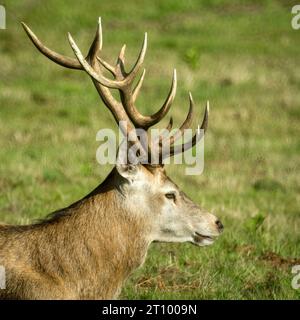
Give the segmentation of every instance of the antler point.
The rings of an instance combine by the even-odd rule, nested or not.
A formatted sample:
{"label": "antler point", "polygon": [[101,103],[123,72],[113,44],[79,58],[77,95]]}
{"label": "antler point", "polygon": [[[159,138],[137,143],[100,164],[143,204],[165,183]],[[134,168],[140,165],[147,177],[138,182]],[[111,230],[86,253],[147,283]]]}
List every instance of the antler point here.
{"label": "antler point", "polygon": [[147,40],[148,36],[147,32],[145,32],[144,37],[144,42],[147,47]]}
{"label": "antler point", "polygon": [[173,81],[177,82],[177,73],[176,68],[174,68],[173,73]]}
{"label": "antler point", "polygon": [[74,44],[74,40],[70,32],[67,33],[67,34],[69,41],[70,43],[71,41],[71,46],[73,42]]}

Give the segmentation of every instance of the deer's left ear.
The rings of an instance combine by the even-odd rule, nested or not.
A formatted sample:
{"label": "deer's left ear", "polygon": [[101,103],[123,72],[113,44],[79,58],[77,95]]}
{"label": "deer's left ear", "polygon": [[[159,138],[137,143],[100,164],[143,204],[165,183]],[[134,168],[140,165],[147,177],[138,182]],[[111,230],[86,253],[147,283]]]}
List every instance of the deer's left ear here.
{"label": "deer's left ear", "polygon": [[116,167],[117,170],[120,175],[124,178],[132,182],[136,179],[140,170],[140,164],[117,164]]}

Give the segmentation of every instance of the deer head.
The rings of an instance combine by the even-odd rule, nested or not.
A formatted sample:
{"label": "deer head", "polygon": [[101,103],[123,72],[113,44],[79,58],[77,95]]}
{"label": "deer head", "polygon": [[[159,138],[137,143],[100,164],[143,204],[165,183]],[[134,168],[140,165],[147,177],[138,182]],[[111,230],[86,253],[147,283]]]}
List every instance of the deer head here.
{"label": "deer head", "polygon": [[[223,226],[216,216],[201,208],[185,195],[167,175],[164,168],[164,159],[193,147],[201,137],[201,129],[197,131],[191,140],[178,146],[175,143],[183,132],[190,127],[193,117],[194,102],[190,93],[189,98],[190,106],[188,114],[176,135],[159,135],[158,151],[158,163],[118,163],[109,177],[109,183],[119,191],[119,196],[123,208],[146,221],[147,238],[151,241],[184,242],[191,242],[200,246],[211,244],[218,235],[222,232]],[[123,133],[133,135],[133,141],[139,145],[139,150],[148,160],[154,147],[153,140],[145,146],[136,134],[137,129],[142,129],[147,133],[149,128],[158,123],[168,112],[175,97],[177,83],[176,70],[174,70],[171,87],[166,99],[161,108],[155,113],[151,115],[143,115],[137,109],[135,103],[145,76],[145,68],[135,86],[134,82],[144,60],[147,46],[147,33],[145,35],[142,47],[137,60],[132,69],[128,73],[125,68],[125,44],[121,49],[116,65],[112,65],[101,58],[102,42],[102,35],[101,20],[99,19],[97,31],[93,42],[86,57],[84,57],[69,33],[68,38],[76,58],[71,58],[55,52],[45,46],[35,35],[24,22],[22,24],[28,36],[39,51],[51,60],[64,67],[72,69],[84,70],[91,78],[101,99],[113,115]],[[207,103],[201,127],[206,132],[208,121],[208,114],[209,108]],[[166,138],[171,147],[166,155],[161,147]],[[116,99],[109,89],[119,90],[120,100]],[[112,74],[113,79],[106,77],[103,72],[104,68]],[[166,131],[171,132],[173,122],[171,117]]]}

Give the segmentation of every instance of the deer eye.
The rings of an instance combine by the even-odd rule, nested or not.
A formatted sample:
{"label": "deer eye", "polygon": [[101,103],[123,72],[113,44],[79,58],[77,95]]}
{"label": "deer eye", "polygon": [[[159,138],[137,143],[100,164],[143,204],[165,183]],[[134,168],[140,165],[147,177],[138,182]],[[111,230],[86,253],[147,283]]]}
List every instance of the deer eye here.
{"label": "deer eye", "polygon": [[168,192],[170,193],[166,193],[165,196],[166,198],[171,200],[175,201],[176,197],[175,193],[173,192]]}

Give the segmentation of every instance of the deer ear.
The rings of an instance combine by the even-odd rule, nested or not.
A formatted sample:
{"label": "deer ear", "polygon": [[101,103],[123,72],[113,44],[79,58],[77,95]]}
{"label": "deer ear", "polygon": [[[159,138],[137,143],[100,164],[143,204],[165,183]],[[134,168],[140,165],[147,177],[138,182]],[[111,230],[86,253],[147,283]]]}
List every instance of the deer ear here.
{"label": "deer ear", "polygon": [[137,178],[138,173],[140,170],[140,165],[137,157],[133,157],[129,150],[127,149],[127,145],[125,144],[125,140],[123,140],[119,148],[117,158],[116,164],[116,168],[119,174],[124,178],[132,182]]}
{"label": "deer ear", "polygon": [[116,167],[117,170],[120,175],[131,182],[133,182],[137,176],[139,171],[139,164],[117,164]]}

